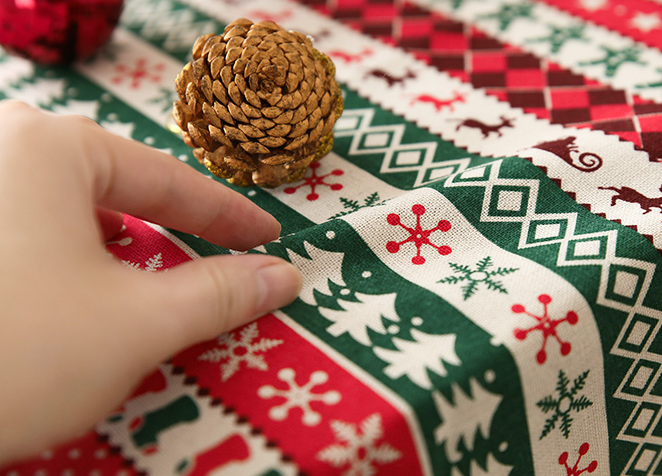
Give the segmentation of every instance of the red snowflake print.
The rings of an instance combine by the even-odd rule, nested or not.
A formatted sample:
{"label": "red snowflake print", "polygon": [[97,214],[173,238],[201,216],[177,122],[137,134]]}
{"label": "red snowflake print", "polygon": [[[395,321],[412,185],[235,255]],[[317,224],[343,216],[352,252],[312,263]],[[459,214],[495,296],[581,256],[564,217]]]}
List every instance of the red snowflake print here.
{"label": "red snowflake print", "polygon": [[566,476],[578,476],[585,472],[591,473],[595,471],[598,465],[597,461],[593,460],[588,466],[582,469],[578,469],[578,467],[582,458],[589,450],[590,445],[586,442],[580,446],[579,451],[578,450],[579,455],[573,467],[568,466],[567,462],[569,455],[567,451],[564,451],[559,457],[559,464],[565,467],[566,472]]}
{"label": "red snowflake print", "polygon": [[147,80],[153,82],[158,82],[161,80],[161,76],[157,73],[164,71],[165,65],[161,63],[148,67],[147,61],[143,58],[137,60],[134,67],[129,67],[122,64],[116,66],[115,71],[119,74],[111,79],[113,83],[118,84],[122,82],[125,78],[129,79],[131,88],[136,89],[140,87],[143,81]]}
{"label": "red snowflake print", "polygon": [[565,321],[571,325],[575,325],[578,321],[578,315],[573,311],[569,311],[563,319],[551,319],[548,314],[548,305],[552,300],[551,296],[544,294],[538,295],[538,301],[543,304],[543,315],[539,316],[528,312],[522,304],[514,304],[511,309],[513,313],[523,313],[535,319],[539,323],[527,329],[515,328],[514,335],[518,340],[522,340],[526,339],[529,333],[535,331],[541,331],[543,338],[542,348],[537,354],[536,358],[538,363],[542,364],[546,361],[547,355],[545,350],[548,338],[551,336],[559,342],[560,346],[560,351],[563,356],[568,355],[571,350],[571,344],[560,339],[555,328]]}
{"label": "red snowflake print", "polygon": [[421,216],[425,214],[426,210],[424,206],[420,204],[416,204],[412,207],[412,211],[416,217],[416,224],[414,229],[406,226],[402,223],[399,215],[392,213],[387,216],[387,222],[393,226],[400,226],[410,234],[405,240],[399,242],[393,241],[389,241],[386,245],[387,250],[391,253],[397,253],[403,244],[410,242],[414,243],[416,250],[416,254],[412,259],[412,263],[416,265],[421,265],[426,262],[425,258],[421,255],[421,247],[426,244],[437,250],[441,255],[447,255],[451,253],[452,249],[448,246],[437,246],[430,241],[429,237],[433,232],[438,230],[444,232],[451,230],[451,223],[446,220],[442,220],[433,228],[426,230],[421,226]]}
{"label": "red snowflake print", "polygon": [[317,174],[317,170],[320,166],[320,162],[315,162],[310,165],[311,175],[303,178],[303,182],[295,187],[289,187],[284,190],[285,193],[292,194],[296,192],[299,188],[307,186],[311,188],[311,192],[305,197],[310,201],[314,201],[319,198],[319,194],[315,192],[316,187],[323,185],[324,186],[328,186],[331,190],[336,191],[340,190],[344,187],[339,183],[330,184],[325,181],[326,178],[332,176],[340,176],[344,173],[341,169],[336,169],[329,173],[319,176]]}

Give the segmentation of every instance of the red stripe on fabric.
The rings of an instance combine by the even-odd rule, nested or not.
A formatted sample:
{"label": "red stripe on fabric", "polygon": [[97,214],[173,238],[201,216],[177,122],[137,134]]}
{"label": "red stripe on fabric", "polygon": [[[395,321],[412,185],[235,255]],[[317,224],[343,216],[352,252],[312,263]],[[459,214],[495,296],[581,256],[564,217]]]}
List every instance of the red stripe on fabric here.
{"label": "red stripe on fabric", "polygon": [[142,221],[129,215],[124,215],[124,228],[122,232],[108,241],[106,245],[107,250],[121,260],[125,264],[138,270],[151,271],[161,271],[192,259],[185,252],[169,239]]}
{"label": "red stripe on fabric", "polygon": [[[263,365],[241,359],[247,350],[245,345],[235,346],[212,341],[202,343],[179,354],[172,359],[173,366],[182,368],[188,380],[195,380],[196,385],[209,391],[210,398],[219,398],[223,405],[231,408],[241,417],[246,417],[252,427],[259,428],[266,438],[275,444],[305,472],[319,470],[322,452],[327,448],[346,445],[347,441],[334,432],[333,427],[339,424],[352,426],[359,436],[362,432],[361,423],[378,415],[384,436],[372,443],[376,447],[387,445],[398,451],[400,457],[388,463],[372,462],[376,473],[417,475],[422,473],[415,446],[407,422],[400,412],[364,383],[338,364],[327,355],[270,313],[254,323],[254,328],[247,330],[248,326],[236,330],[229,336],[234,342],[244,340],[244,344],[251,343],[264,350],[255,352],[262,357]],[[299,407],[283,409],[287,399],[276,392],[289,389],[288,377],[300,387],[309,386],[309,390],[318,398],[329,398],[327,402],[314,399],[310,404],[310,409],[319,415],[320,421],[309,420],[306,424],[306,413]],[[347,471],[349,465],[339,467],[327,466],[328,471]],[[223,357],[209,360],[202,355],[220,355],[217,350],[224,350]],[[332,398],[333,392],[339,392],[340,398],[337,402]],[[233,358],[236,364],[229,363]]]}
{"label": "red stripe on fabric", "polygon": [[652,47],[662,49],[662,8],[659,4],[645,0],[612,0],[601,2],[583,2],[579,0],[537,0],[564,11],[573,15],[616,32]]}

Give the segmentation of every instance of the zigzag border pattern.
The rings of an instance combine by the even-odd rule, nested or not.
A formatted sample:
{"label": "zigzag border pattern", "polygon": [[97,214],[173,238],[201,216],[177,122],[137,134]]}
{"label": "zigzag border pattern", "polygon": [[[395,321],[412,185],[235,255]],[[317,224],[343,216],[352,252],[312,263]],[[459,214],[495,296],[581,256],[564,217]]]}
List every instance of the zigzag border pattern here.
{"label": "zigzag border pattern", "polygon": [[[662,311],[644,305],[657,265],[641,260],[616,256],[618,230],[577,234],[577,213],[539,213],[535,211],[539,189],[537,181],[519,179],[499,178],[499,172],[502,160],[488,164],[471,168],[447,178],[444,184],[446,188],[461,187],[483,187],[484,193],[481,222],[496,222],[522,223],[518,248],[523,249],[560,244],[557,267],[596,265],[601,267],[601,283],[596,302],[601,305],[627,313],[627,317],[615,342],[610,350],[612,354],[632,359],[630,368],[613,397],[637,403],[626,423],[616,439],[637,444],[637,449],[633,452],[626,469],[638,468],[637,463],[645,453],[647,458],[653,457],[644,474],[651,473],[660,454],[660,448],[654,455],[650,455],[651,443],[662,444],[662,438],[651,433],[662,417],[662,412],[642,412],[642,409],[657,408],[662,402],[662,397],[651,394],[651,385],[661,373],[659,364],[654,370],[647,362],[662,363],[662,355],[651,352],[652,336],[656,335],[662,326]],[[505,185],[529,189],[527,202],[523,208],[524,213],[518,216],[493,215],[491,205],[496,187]],[[639,352],[621,348],[636,321],[638,315],[649,318],[648,338]],[[531,230],[538,223],[561,222],[565,222],[565,226],[559,227],[559,235],[550,239],[531,241]],[[620,272],[636,276],[637,282],[630,296],[625,287],[620,290],[623,294],[608,288],[610,282],[615,288],[618,278],[613,277]],[[571,255],[577,242],[600,242],[601,253],[576,258]],[[638,394],[624,391],[636,380],[646,377],[645,386],[634,387]],[[628,434],[628,429],[642,426],[647,430]],[[620,279],[633,279],[622,275]]]}
{"label": "zigzag border pattern", "polygon": [[[472,160],[468,157],[454,160],[435,161],[434,157],[437,150],[437,143],[433,141],[410,143],[404,144],[405,124],[394,124],[379,126],[372,125],[375,113],[374,108],[364,108],[360,109],[346,109],[336,125],[335,137],[353,137],[348,154],[352,156],[375,154],[383,154],[380,173],[385,174],[408,172],[416,172],[417,176],[413,185],[414,188],[430,183],[440,178],[466,169]],[[384,141],[373,147],[366,146],[365,139],[371,136],[376,137],[378,141],[384,136]],[[390,134],[390,141],[386,139]]]}

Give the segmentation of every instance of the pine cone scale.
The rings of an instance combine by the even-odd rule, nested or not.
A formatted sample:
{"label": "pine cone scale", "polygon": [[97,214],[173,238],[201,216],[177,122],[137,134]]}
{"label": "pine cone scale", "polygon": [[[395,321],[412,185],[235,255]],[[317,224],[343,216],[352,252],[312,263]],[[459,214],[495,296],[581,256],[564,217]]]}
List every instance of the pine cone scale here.
{"label": "pine cone scale", "polygon": [[286,123],[282,123],[275,126],[267,130],[267,133],[272,137],[283,137],[287,136],[292,129],[290,125]]}
{"label": "pine cone scale", "polygon": [[265,132],[254,126],[250,124],[239,124],[239,129],[248,137],[253,139],[257,139],[265,137]]}
{"label": "pine cone scale", "polygon": [[[226,123],[233,125],[235,125],[234,120],[227,107],[222,104],[217,102],[213,107],[216,113],[221,120]],[[225,127],[222,123],[219,128]]]}
{"label": "pine cone scale", "polygon": [[[251,118],[252,119],[260,119],[262,116],[259,109],[248,102],[245,102],[241,104],[241,109],[247,117]],[[249,91],[251,90],[247,90],[247,92]],[[246,93],[245,96],[246,98]]]}
{"label": "pine cone scale", "polygon": [[[214,93],[215,98],[223,104],[227,104],[229,102],[229,98],[227,95],[227,91],[223,85],[221,81],[215,80],[213,83],[212,89]],[[217,104],[216,102],[213,104]]]}

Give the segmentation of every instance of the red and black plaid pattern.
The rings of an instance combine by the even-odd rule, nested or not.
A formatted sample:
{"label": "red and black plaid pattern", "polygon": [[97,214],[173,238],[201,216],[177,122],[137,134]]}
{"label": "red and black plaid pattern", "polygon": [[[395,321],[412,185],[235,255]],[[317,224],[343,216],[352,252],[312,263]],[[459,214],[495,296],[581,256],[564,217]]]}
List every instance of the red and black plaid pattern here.
{"label": "red and black plaid pattern", "polygon": [[525,52],[518,48],[501,42],[466,24],[447,18],[440,14],[410,3],[396,0],[298,0],[303,3],[356,29],[390,44],[400,47],[436,68],[473,85],[527,112],[559,124],[593,128],[617,135],[647,151],[653,160],[662,160],[662,105],[610,87],[572,72],[554,63]]}

